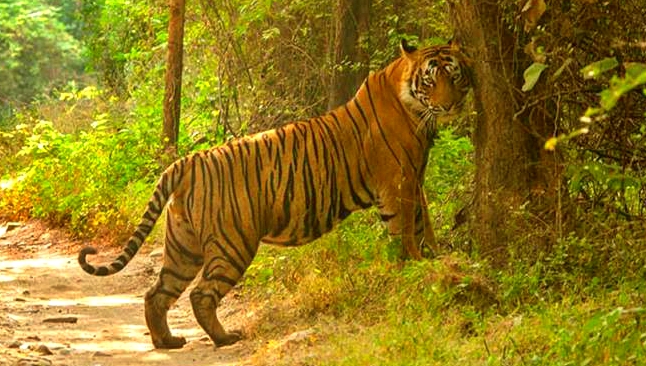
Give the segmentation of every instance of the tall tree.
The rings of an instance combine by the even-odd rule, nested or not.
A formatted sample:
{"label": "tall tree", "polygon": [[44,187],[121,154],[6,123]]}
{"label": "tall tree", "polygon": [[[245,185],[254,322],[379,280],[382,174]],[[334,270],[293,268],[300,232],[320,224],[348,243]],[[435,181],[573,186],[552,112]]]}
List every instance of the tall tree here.
{"label": "tall tree", "polygon": [[329,91],[328,109],[332,109],[345,103],[353,97],[355,92],[368,74],[368,55],[360,44],[362,36],[367,34],[369,24],[371,0],[337,0],[337,6],[335,16],[335,40],[333,56],[334,57],[332,75]]}
{"label": "tall tree", "polygon": [[537,209],[542,202],[557,196],[558,171],[555,154],[543,153],[542,147],[548,132],[547,106],[537,109],[526,108],[521,90],[523,83],[523,72],[531,63],[531,59],[518,47],[520,43],[518,28],[508,24],[502,8],[503,1],[451,0],[449,4],[457,38],[462,42],[465,50],[473,59],[475,103],[478,115],[474,138],[476,164],[474,202],[472,217],[475,238],[483,255],[493,259],[495,264],[504,265],[508,255],[510,242],[521,246],[523,235],[527,240],[522,244],[537,245],[537,241],[545,239],[538,236],[529,237],[529,223],[525,210]]}
{"label": "tall tree", "polygon": [[166,149],[171,155],[176,155],[176,147],[179,131],[179,126],[181,99],[181,92],[183,61],[183,43],[185,16],[185,0],[170,0],[169,5],[168,48],[165,78],[165,91],[163,107],[164,115],[164,125],[163,130]]}

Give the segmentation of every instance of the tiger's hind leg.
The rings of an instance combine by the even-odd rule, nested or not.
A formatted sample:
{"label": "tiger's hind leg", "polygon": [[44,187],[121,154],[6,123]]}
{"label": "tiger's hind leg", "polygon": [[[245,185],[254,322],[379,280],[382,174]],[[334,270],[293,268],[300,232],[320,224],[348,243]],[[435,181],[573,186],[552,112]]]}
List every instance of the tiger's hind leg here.
{"label": "tiger's hind leg", "polygon": [[195,288],[191,291],[190,298],[194,314],[198,322],[212,340],[217,347],[233,344],[242,338],[242,333],[238,331],[227,332],[220,322],[217,316],[217,308],[221,300],[238,281],[246,269],[251,258],[244,259],[231,253],[227,253],[225,248],[216,244],[210,247],[215,250],[207,257],[202,276]]}
{"label": "tiger's hind leg", "polygon": [[186,223],[174,227],[179,222],[169,214],[167,223],[164,253],[164,262],[158,278],[153,287],[145,295],[145,319],[155,348],[173,349],[182,347],[186,342],[185,338],[172,335],[167,322],[167,313],[169,309],[193,280],[203,265],[203,257],[199,249],[195,236]]}

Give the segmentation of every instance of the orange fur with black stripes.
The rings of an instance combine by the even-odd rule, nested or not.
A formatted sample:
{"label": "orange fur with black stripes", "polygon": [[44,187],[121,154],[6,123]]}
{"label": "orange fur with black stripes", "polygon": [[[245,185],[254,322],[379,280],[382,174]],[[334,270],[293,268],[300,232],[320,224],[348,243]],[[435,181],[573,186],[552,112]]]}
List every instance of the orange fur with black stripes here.
{"label": "orange fur with black stripes", "polygon": [[434,245],[434,238],[421,188],[428,154],[435,132],[435,122],[438,117],[455,114],[461,107],[469,87],[465,60],[456,45],[436,46],[417,50],[402,42],[402,56],[382,70],[371,74],[351,101],[323,116],[286,125],[280,128],[237,139],[224,145],[177,160],[162,175],[140,223],[120,256],[107,266],[93,266],[86,261],[86,255],[97,253],[92,247],[82,249],[77,260],[88,274],[103,276],[118,272],[132,259],[166,206],[167,214],[164,263],[157,282],[147,293],[145,299],[145,317],[154,346],[160,348],[178,348],[185,344],[185,338],[171,335],[166,319],[167,311],[201,270],[199,281],[189,295],[197,321],[217,345],[232,344],[242,337],[239,332],[225,332],[217,317],[216,309],[220,301],[241,277],[253,259],[261,242],[287,246],[302,245],[321,236],[354,211],[376,205],[391,234],[401,235],[403,247],[410,257],[421,258],[420,247]]}

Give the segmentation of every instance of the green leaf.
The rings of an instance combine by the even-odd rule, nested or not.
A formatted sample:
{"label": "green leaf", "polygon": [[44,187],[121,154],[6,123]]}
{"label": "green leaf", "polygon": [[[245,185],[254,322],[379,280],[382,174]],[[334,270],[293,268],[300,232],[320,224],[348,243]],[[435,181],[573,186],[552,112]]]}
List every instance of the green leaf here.
{"label": "green leaf", "polygon": [[603,109],[607,111],[611,110],[616,104],[620,97],[624,93],[617,88],[611,88],[606,89],[602,90],[599,94],[600,98],[600,104]]}
{"label": "green leaf", "polygon": [[588,65],[581,69],[582,74],[585,79],[589,79],[598,77],[601,74],[614,68],[618,66],[619,64],[616,58],[612,57],[613,58],[605,58],[601,60],[592,63]]}
{"label": "green leaf", "polygon": [[634,79],[637,84],[642,84],[646,83],[646,64],[642,63],[631,62],[624,64],[626,69],[626,78]]}
{"label": "green leaf", "polygon": [[272,27],[272,28],[267,29],[262,32],[262,39],[266,41],[277,37],[280,36],[280,29],[276,27]]}
{"label": "green leaf", "polygon": [[526,69],[523,74],[525,82],[522,87],[522,91],[525,92],[530,91],[534,87],[538,80],[541,74],[548,66],[542,63],[535,62]]}

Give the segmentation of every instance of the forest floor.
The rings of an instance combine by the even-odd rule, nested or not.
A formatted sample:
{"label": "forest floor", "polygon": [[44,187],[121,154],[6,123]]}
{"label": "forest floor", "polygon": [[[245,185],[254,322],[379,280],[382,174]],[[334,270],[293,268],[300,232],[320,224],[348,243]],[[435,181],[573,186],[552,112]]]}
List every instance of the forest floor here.
{"label": "forest floor", "polygon": [[[79,249],[88,243],[69,239],[64,232],[48,228],[40,222],[28,222],[8,232],[0,230],[0,365],[34,366],[39,365],[121,365],[253,365],[260,356],[266,363],[268,354],[267,344],[277,353],[285,352],[285,347],[306,341],[311,331],[306,330],[285,335],[277,335],[275,339],[244,339],[233,345],[216,349],[194,319],[186,292],[169,312],[169,325],[174,334],[186,337],[188,343],[180,350],[157,350],[153,348],[143,316],[143,295],[153,283],[161,265],[160,250],[151,251],[152,245],[144,246],[136,258],[119,274],[107,277],[96,277],[85,274],[78,265],[76,258]],[[255,316],[249,304],[242,301],[234,289],[225,299],[218,313],[226,329],[244,329],[243,325]],[[101,252],[92,262],[109,261],[119,249]],[[106,246],[94,243],[99,249]]]}

